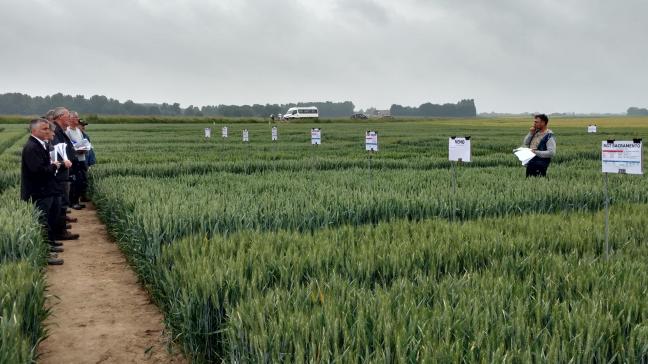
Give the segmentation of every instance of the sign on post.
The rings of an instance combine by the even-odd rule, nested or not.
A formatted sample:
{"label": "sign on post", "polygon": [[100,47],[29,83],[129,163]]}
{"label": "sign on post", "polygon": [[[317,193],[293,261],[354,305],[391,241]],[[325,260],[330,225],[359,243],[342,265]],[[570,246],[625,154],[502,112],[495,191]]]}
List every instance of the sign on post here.
{"label": "sign on post", "polygon": [[242,138],[243,142],[249,142],[249,134],[248,129],[244,129],[242,133]]}
{"label": "sign on post", "polygon": [[597,133],[597,126],[595,125],[588,125],[587,132],[590,133]]}
{"label": "sign on post", "polygon": [[602,141],[602,173],[635,174],[639,175],[643,174],[643,164],[642,139],[635,139],[630,141],[616,141],[612,140]]}
{"label": "sign on post", "polygon": [[449,143],[449,161],[466,162],[471,162],[471,144],[470,137],[468,136],[466,137],[450,137],[448,141]]}
{"label": "sign on post", "polygon": [[204,128],[204,132],[205,138],[211,138],[211,128]]}
{"label": "sign on post", "polygon": [[272,127],[271,136],[271,140],[273,141],[277,141],[278,139],[278,131],[277,127]]}
{"label": "sign on post", "polygon": [[321,143],[321,129],[317,128],[312,128],[311,131],[311,144],[314,145],[320,145]]}
{"label": "sign on post", "polygon": [[378,135],[376,131],[366,131],[365,138],[365,147],[366,151],[370,151],[377,152],[378,150]]}
{"label": "sign on post", "polygon": [[223,127],[222,128],[222,137],[224,138],[228,138],[228,128],[229,127],[225,126]]}

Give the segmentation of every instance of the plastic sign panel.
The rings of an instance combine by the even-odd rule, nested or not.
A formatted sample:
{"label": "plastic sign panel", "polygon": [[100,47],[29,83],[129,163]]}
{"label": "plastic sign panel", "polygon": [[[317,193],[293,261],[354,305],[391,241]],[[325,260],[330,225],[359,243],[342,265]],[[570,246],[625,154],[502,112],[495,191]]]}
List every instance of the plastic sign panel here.
{"label": "plastic sign panel", "polygon": [[311,131],[311,144],[314,145],[320,145],[321,143],[321,129],[317,128],[312,128]]}
{"label": "plastic sign panel", "polygon": [[450,137],[448,141],[449,143],[449,160],[452,161],[467,162],[471,162],[471,144],[470,137]]}
{"label": "plastic sign panel", "polygon": [[204,132],[205,138],[211,138],[211,128],[204,128]]}
{"label": "plastic sign panel", "polygon": [[378,150],[378,135],[376,131],[366,131],[365,138],[365,147],[366,151],[370,151],[377,152]]}
{"label": "plastic sign panel", "polygon": [[597,133],[597,126],[595,125],[589,125],[587,129],[587,132],[590,133]]}
{"label": "plastic sign panel", "polygon": [[618,141],[610,140],[602,142],[602,172],[607,173],[636,174],[640,175],[643,174],[643,164],[642,143],[641,139],[626,141]]}
{"label": "plastic sign panel", "polygon": [[249,133],[247,129],[244,129],[242,133],[242,138],[243,142],[249,142]]}
{"label": "plastic sign panel", "polygon": [[224,138],[228,138],[228,128],[229,127],[225,126],[223,127],[222,128],[222,137]]}
{"label": "plastic sign panel", "polygon": [[272,127],[271,136],[271,140],[273,141],[277,141],[278,139],[278,131],[277,127]]}

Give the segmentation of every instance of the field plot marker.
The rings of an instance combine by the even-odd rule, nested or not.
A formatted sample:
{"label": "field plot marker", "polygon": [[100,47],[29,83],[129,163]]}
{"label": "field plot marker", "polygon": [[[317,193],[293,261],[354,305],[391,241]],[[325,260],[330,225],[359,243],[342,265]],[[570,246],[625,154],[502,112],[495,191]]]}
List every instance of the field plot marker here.
{"label": "field plot marker", "polygon": [[609,196],[608,177],[609,173],[643,175],[643,160],[642,139],[632,139],[634,140],[620,141],[610,140],[602,141],[601,148],[602,171],[604,175],[605,214],[605,259],[609,260],[609,208],[610,200]]}
{"label": "field plot marker", "polygon": [[369,188],[371,191],[372,181],[372,169],[371,171],[372,154],[378,152],[378,133],[375,131],[367,130],[365,134],[365,150],[369,152],[368,155],[368,160],[369,182]]}
{"label": "field plot marker", "polygon": [[448,140],[449,151],[448,156],[451,163],[451,174],[453,197],[452,202],[452,220],[455,220],[455,216],[457,213],[457,178],[456,167],[457,163],[471,162],[471,136],[460,137],[452,136]]}

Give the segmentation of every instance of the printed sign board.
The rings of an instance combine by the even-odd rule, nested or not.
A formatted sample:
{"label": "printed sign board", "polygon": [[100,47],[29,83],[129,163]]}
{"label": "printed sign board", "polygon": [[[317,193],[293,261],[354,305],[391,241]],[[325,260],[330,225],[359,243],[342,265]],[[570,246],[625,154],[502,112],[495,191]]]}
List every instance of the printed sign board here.
{"label": "printed sign board", "polygon": [[204,132],[205,138],[211,138],[211,128],[204,128]]}
{"label": "printed sign board", "polygon": [[448,141],[449,143],[449,161],[471,162],[471,142],[470,137],[450,137]]}
{"label": "printed sign board", "polygon": [[273,127],[272,129],[271,136],[271,140],[273,141],[277,141],[278,139],[278,132],[277,127]]}
{"label": "printed sign board", "polygon": [[223,138],[227,138],[228,136],[228,127],[226,126],[225,125],[222,129],[222,136]]}
{"label": "printed sign board", "polygon": [[249,133],[247,129],[244,129],[242,133],[242,138],[243,142],[249,142]]}
{"label": "printed sign board", "polygon": [[365,147],[366,151],[372,151],[377,152],[378,150],[378,135],[376,131],[367,131],[365,135]]}
{"label": "printed sign board", "polygon": [[641,139],[626,141],[616,141],[610,140],[606,141],[602,141],[602,172],[607,173],[636,174],[640,175],[643,174],[643,162],[642,143]]}
{"label": "printed sign board", "polygon": [[320,145],[321,143],[321,129],[317,128],[312,128],[311,131],[311,144],[314,145]]}

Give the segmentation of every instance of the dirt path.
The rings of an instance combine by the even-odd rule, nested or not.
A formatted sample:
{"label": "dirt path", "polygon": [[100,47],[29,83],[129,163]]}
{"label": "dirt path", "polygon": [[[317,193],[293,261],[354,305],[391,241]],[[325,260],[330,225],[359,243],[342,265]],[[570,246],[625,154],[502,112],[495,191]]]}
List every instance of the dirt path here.
{"label": "dirt path", "polygon": [[105,227],[98,218],[94,207],[89,202],[86,209],[72,212],[71,216],[79,218],[72,226],[72,232],[80,234],[80,240],[64,241],[65,252],[58,255],[66,261],[63,266],[48,266],[47,282],[50,286],[48,304],[54,312],[47,322],[50,335],[39,347],[40,363],[185,363],[180,354],[170,354],[163,330],[162,315],[156,306],[150,302],[149,296],[139,284],[135,274],[128,265],[117,245],[109,239]]}

